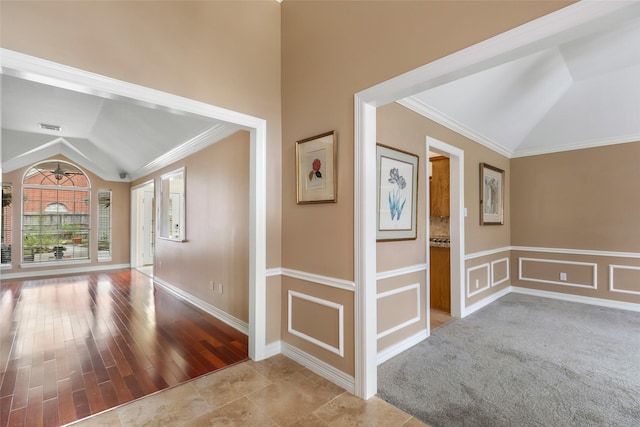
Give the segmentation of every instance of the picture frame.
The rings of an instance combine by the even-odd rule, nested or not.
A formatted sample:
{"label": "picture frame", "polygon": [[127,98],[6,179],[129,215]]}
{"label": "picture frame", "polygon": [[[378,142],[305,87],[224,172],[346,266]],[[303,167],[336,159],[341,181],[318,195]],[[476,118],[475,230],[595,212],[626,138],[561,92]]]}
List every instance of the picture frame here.
{"label": "picture frame", "polygon": [[337,202],[336,132],[332,131],[301,140],[296,142],[296,170],[297,204],[332,203]]}
{"label": "picture frame", "polygon": [[376,241],[414,240],[417,238],[417,204],[418,182],[418,156],[411,153],[377,143],[376,151],[377,163],[377,202]]}
{"label": "picture frame", "polygon": [[505,174],[504,170],[498,168],[484,163],[480,163],[480,225],[504,225],[504,205],[505,183]]}

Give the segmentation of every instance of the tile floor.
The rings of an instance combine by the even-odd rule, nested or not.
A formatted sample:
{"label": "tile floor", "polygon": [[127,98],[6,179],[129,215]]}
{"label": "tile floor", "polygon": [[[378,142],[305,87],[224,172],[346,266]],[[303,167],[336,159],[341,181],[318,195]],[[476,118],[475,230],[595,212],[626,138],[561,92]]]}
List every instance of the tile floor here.
{"label": "tile floor", "polygon": [[74,427],[119,426],[271,426],[314,427],[319,426],[359,426],[410,427],[427,425],[375,396],[367,401],[360,399],[284,356],[279,355],[260,362],[244,362],[139,400],[113,409],[73,424]]}

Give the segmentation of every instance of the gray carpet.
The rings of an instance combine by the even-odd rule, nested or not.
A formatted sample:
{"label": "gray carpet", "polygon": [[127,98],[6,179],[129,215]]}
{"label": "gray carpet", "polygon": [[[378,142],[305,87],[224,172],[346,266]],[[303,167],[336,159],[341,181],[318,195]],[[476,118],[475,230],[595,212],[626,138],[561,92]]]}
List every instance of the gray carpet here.
{"label": "gray carpet", "polygon": [[431,337],[378,367],[378,396],[434,427],[456,426],[640,426],[640,313],[516,294],[510,294],[464,319],[457,319],[432,331]]}

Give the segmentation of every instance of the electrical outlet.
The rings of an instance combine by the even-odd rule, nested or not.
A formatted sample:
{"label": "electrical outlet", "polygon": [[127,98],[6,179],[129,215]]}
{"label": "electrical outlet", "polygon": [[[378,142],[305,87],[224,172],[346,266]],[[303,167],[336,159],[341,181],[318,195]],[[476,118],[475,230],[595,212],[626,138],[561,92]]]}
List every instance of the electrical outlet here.
{"label": "electrical outlet", "polygon": [[223,294],[223,285],[222,283],[218,283],[218,292],[219,294]]}
{"label": "electrical outlet", "polygon": [[212,279],[210,282],[210,287],[211,291],[215,291],[214,282]]}
{"label": "electrical outlet", "polygon": [[476,289],[480,288],[479,287],[479,279],[476,279],[475,284]]}
{"label": "electrical outlet", "polygon": [[565,272],[561,272],[560,275],[560,280],[562,281],[566,281],[567,279],[567,274]]}

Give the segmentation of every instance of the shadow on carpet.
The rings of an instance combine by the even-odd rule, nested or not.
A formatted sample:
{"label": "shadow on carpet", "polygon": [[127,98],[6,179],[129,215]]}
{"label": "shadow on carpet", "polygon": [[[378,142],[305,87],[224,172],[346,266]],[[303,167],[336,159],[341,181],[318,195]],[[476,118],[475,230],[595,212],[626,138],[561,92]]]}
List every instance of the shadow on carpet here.
{"label": "shadow on carpet", "polygon": [[640,313],[517,294],[510,294],[464,319],[457,319],[432,331],[431,337],[378,367],[378,396],[434,427],[467,426],[640,426]]}

